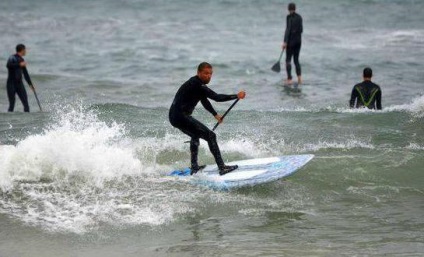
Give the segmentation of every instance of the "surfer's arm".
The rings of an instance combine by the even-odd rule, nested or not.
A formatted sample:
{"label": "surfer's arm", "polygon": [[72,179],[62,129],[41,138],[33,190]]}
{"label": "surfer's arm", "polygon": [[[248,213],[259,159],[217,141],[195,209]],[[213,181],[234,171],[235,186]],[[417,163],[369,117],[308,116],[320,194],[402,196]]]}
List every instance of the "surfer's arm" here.
{"label": "surfer's arm", "polygon": [[6,67],[9,68],[16,68],[20,67],[20,63],[17,61],[16,57],[12,56],[8,59]]}
{"label": "surfer's arm", "polygon": [[206,97],[213,100],[217,102],[223,102],[233,100],[238,98],[238,96],[234,94],[235,95],[218,94],[214,92],[214,91],[209,88],[205,86],[203,86],[203,90]]}
{"label": "surfer's arm", "polygon": [[382,100],[381,102],[382,95],[381,88],[376,94],[376,104],[377,110],[382,110],[382,102],[381,104]]}
{"label": "surfer's arm", "polygon": [[355,87],[354,87],[351,94],[350,104],[350,108],[354,108],[355,106],[355,102],[358,97],[358,94],[356,89],[355,91]]}
{"label": "surfer's arm", "polygon": [[300,32],[302,35],[303,31],[303,19],[300,15],[299,20],[300,18]]}
{"label": "surfer's arm", "polygon": [[207,98],[203,98],[201,101],[201,103],[206,110],[210,112],[213,116],[216,116],[217,114],[209,100]]}
{"label": "surfer's arm", "polygon": [[28,72],[26,67],[23,67],[23,74],[26,81],[30,86],[34,86],[33,85]]}
{"label": "surfer's arm", "polygon": [[288,42],[290,33],[291,25],[289,16],[287,16],[286,21],[286,28],[284,38],[284,43],[287,44]]}

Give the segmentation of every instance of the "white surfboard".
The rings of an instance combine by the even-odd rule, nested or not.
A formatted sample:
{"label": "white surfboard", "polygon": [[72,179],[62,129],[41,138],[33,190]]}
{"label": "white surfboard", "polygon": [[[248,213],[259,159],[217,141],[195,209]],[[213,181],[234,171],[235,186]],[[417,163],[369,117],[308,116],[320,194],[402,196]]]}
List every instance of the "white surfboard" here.
{"label": "white surfboard", "polygon": [[220,190],[244,187],[245,186],[253,186],[277,180],[289,176],[313,159],[314,155],[293,155],[289,156],[285,156],[266,158],[237,161],[226,164],[229,165],[238,165],[239,168],[222,176],[219,175],[219,171],[216,165],[208,165],[203,170],[192,176],[190,174],[190,169],[176,170],[169,174],[171,176],[176,176],[184,179],[192,183],[201,185]]}

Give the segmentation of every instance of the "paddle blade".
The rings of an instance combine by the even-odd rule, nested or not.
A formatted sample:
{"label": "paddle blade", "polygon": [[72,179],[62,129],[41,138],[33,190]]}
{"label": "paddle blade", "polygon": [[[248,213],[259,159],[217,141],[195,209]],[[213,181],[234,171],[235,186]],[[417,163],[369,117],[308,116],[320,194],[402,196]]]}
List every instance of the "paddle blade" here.
{"label": "paddle blade", "polygon": [[281,70],[280,62],[279,61],[273,65],[271,69],[272,69],[272,71],[279,73]]}

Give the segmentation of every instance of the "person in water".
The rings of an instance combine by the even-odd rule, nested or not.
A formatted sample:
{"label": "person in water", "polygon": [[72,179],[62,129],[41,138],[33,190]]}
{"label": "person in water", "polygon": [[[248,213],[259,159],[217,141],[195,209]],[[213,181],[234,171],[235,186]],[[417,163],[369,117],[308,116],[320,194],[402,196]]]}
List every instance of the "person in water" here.
{"label": "person in water", "polygon": [[7,62],[8,75],[7,84],[7,91],[9,102],[9,107],[8,112],[13,112],[14,111],[16,95],[17,94],[21,101],[24,107],[24,112],[28,112],[30,111],[27,94],[25,87],[23,83],[23,76],[30,87],[34,92],[34,86],[31,80],[26,67],[27,64],[23,58],[26,54],[26,47],[22,44],[18,44],[16,47],[16,54],[10,56]]}
{"label": "person in water", "polygon": [[292,84],[291,64],[291,60],[293,57],[298,81],[298,85],[302,83],[301,71],[301,67],[299,61],[299,56],[301,48],[302,41],[303,25],[302,17],[296,12],[296,5],[293,3],[289,3],[288,8],[289,14],[286,19],[286,27],[282,49],[285,50],[286,48],[286,63],[287,79],[285,84],[290,85]]}
{"label": "person in water", "polygon": [[221,155],[219,147],[217,143],[216,134],[200,122],[191,116],[196,105],[200,101],[204,108],[212,114],[220,124],[222,121],[222,116],[217,113],[212,106],[208,98],[218,102],[222,102],[237,99],[244,99],[246,95],[245,91],[241,91],[237,94],[229,95],[221,94],[217,94],[206,85],[210,82],[213,72],[212,65],[203,61],[198,67],[196,76],[192,77],[181,86],[177,92],[174,99],[169,112],[169,120],[172,125],[191,137],[190,145],[191,159],[191,175],[195,174],[205,166],[198,166],[198,151],[200,138],[208,142],[209,148],[214,157],[219,169],[219,174],[223,175],[238,168],[238,165],[230,166],[225,165]]}
{"label": "person in water", "polygon": [[354,86],[351,94],[350,105],[351,108],[365,108],[373,109],[382,110],[382,103],[381,105],[382,97],[382,92],[380,88],[377,84],[374,84],[371,80],[373,73],[371,68],[368,67],[363,70],[363,77],[364,81]]}

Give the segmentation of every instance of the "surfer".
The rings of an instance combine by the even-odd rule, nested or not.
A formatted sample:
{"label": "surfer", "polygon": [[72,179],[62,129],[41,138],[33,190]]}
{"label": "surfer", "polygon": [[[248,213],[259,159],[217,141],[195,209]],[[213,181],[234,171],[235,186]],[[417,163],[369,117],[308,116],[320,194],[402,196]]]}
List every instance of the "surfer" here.
{"label": "surfer", "polygon": [[10,56],[7,62],[8,75],[7,84],[7,91],[9,102],[9,107],[8,112],[14,112],[16,93],[21,101],[24,107],[24,112],[30,112],[28,101],[27,93],[24,86],[22,77],[24,77],[29,86],[33,91],[35,90],[29,75],[26,67],[27,63],[23,58],[26,54],[26,47],[22,44],[18,44],[16,47],[16,54]]}
{"label": "surfer", "polygon": [[365,108],[381,110],[382,108],[381,99],[382,101],[382,92],[380,88],[377,84],[374,84],[371,80],[373,74],[371,68],[368,67],[363,70],[363,82],[358,84],[354,86],[351,94],[350,105],[351,108]]}
{"label": "surfer", "polygon": [[229,101],[235,99],[244,99],[246,94],[243,90],[236,94],[232,95],[218,94],[206,86],[210,81],[213,73],[212,65],[203,61],[198,67],[197,75],[191,78],[180,87],[176,94],[170,109],[169,116],[170,123],[175,127],[179,129],[184,133],[191,137],[190,145],[191,159],[191,175],[195,174],[205,166],[198,166],[198,158],[199,138],[203,139],[208,142],[209,148],[214,157],[219,169],[219,174],[223,175],[237,169],[238,165],[230,166],[225,165],[222,159],[219,147],[217,142],[215,133],[209,129],[203,124],[191,116],[196,105],[200,101],[204,108],[208,111],[221,123],[223,117],[217,113],[212,106],[208,98],[218,102]]}
{"label": "surfer", "polygon": [[298,80],[298,84],[302,84],[301,71],[301,67],[299,61],[299,57],[301,46],[302,39],[301,38],[303,31],[303,23],[302,18],[296,11],[296,6],[294,3],[290,3],[288,6],[289,15],[287,15],[286,22],[286,27],[282,49],[285,50],[286,48],[286,63],[287,79],[285,83],[287,86],[292,84],[291,64],[291,60],[293,57],[296,70]]}

